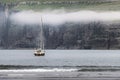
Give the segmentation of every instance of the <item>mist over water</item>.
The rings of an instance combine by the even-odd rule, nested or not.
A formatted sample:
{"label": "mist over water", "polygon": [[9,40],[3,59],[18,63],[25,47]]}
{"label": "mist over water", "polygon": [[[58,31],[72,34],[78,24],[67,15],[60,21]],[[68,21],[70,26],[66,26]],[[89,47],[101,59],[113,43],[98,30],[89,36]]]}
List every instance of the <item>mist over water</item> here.
{"label": "mist over water", "polygon": [[106,22],[111,21],[115,21],[120,20],[120,11],[110,11],[102,12],[90,11],[86,11],[70,12],[68,14],[68,12],[57,10],[59,11],[48,11],[50,12],[46,11],[41,12],[29,11],[23,11],[15,13],[13,13],[10,17],[10,18],[14,23],[19,24],[40,24],[41,22],[41,16],[43,20],[43,21],[45,24],[56,25],[60,25],[65,23],[66,22],[80,22],[84,23],[96,21],[102,21]]}

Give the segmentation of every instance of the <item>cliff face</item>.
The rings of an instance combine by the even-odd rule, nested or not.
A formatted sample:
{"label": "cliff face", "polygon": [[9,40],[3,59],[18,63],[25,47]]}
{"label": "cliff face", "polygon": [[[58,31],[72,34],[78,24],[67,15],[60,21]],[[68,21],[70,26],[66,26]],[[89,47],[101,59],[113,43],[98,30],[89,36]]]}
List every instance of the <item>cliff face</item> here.
{"label": "cliff face", "polygon": [[[44,29],[45,47],[47,49],[118,49],[120,48],[119,46],[120,42],[119,37],[120,39],[120,33],[119,28],[120,24],[113,24],[109,25],[101,22],[92,22],[90,23],[83,24],[79,23],[67,23],[60,26],[60,25],[58,26],[44,25]],[[37,47],[38,43],[37,41],[41,40],[40,39],[39,35],[40,31],[40,26],[38,25],[34,25],[16,26],[10,25],[10,22],[9,25],[10,26],[8,32],[8,37],[7,35],[8,42],[6,43],[2,43],[4,42],[6,38],[2,38],[5,37],[2,35],[0,36],[1,38],[0,42],[1,40],[0,46],[3,48],[33,48]],[[2,34],[6,34],[5,30]],[[1,28],[1,30],[3,29],[5,28]]]}
{"label": "cliff face", "polygon": [[90,22],[92,23],[82,24],[78,24],[80,23],[74,24],[70,23],[66,24],[65,23],[63,28],[63,26],[59,27],[59,30],[58,31],[53,28],[52,31],[52,35],[50,31],[44,32],[48,34],[47,36],[46,34],[46,48],[65,49],[119,49],[119,36],[120,38],[119,31],[119,24],[109,25],[108,27],[108,24],[105,24],[101,22]]}

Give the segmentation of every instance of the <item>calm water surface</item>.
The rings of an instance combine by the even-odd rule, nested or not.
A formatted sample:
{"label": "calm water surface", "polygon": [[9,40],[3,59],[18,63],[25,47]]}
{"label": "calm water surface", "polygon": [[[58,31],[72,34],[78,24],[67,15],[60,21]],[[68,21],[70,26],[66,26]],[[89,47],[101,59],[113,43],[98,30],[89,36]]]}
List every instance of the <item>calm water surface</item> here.
{"label": "calm water surface", "polygon": [[46,50],[46,54],[45,56],[37,57],[33,55],[34,51],[35,50],[0,50],[0,64],[3,65],[26,65],[43,66],[120,66],[120,51],[118,50]]}

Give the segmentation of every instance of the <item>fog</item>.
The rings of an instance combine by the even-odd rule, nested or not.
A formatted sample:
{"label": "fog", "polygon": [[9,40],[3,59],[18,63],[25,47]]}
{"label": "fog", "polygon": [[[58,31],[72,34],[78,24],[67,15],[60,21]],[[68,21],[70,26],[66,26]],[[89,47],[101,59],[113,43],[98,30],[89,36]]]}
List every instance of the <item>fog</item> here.
{"label": "fog", "polygon": [[23,11],[11,14],[10,18],[14,23],[19,24],[40,24],[41,22],[41,17],[42,19],[45,24],[58,25],[62,24],[66,22],[85,22],[100,21],[104,21],[106,22],[111,21],[115,21],[120,20],[120,11],[110,11],[104,12],[88,11],[84,11],[72,12],[68,12],[70,13],[63,11],[59,11],[60,10],[56,11],[48,11],[50,12],[46,11],[41,12],[29,11]]}

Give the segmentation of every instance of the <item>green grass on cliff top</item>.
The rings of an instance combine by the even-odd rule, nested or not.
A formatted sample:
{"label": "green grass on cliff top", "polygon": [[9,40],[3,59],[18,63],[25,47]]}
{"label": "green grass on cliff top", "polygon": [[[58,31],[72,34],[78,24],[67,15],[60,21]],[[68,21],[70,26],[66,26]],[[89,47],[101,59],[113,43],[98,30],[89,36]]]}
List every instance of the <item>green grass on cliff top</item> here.
{"label": "green grass on cliff top", "polygon": [[29,1],[43,1],[41,2],[46,1],[89,1],[87,2],[96,1],[108,1],[106,0],[0,0],[0,2],[5,3],[16,2]]}
{"label": "green grass on cliff top", "polygon": [[14,9],[21,10],[37,10],[52,9],[65,9],[69,11],[72,10],[97,10],[101,11],[99,10],[104,11],[120,11],[120,0],[116,1],[111,1],[111,2],[104,0],[0,0],[1,3],[13,3],[27,1],[38,1],[42,2],[49,1],[53,2],[56,1],[81,1],[84,3],[74,4],[45,4],[35,5],[37,4],[33,5],[27,5],[29,4],[25,5],[19,5],[14,7]]}

